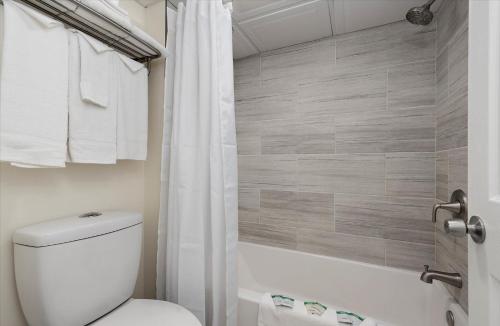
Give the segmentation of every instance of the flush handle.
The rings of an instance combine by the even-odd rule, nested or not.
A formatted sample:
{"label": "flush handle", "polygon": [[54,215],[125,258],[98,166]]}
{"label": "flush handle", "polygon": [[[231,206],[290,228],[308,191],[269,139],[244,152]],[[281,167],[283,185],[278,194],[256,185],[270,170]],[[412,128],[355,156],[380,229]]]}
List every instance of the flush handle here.
{"label": "flush handle", "polygon": [[462,219],[465,223],[467,220],[467,197],[465,193],[460,189],[453,192],[450,198],[450,202],[446,203],[438,203],[433,206],[432,217],[432,222],[436,224],[438,210],[443,209],[448,211],[452,213],[453,219]]}

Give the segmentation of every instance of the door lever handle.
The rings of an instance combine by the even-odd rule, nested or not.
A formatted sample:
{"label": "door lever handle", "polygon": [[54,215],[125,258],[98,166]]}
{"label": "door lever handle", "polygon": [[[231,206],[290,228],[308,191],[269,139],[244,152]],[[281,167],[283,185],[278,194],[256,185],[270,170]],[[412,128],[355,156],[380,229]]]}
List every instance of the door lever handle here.
{"label": "door lever handle", "polygon": [[462,190],[458,189],[453,192],[450,198],[450,202],[446,203],[438,203],[433,206],[432,215],[432,222],[436,224],[437,217],[437,213],[439,209],[443,209],[451,212],[454,219],[461,219],[467,223],[467,196]]}

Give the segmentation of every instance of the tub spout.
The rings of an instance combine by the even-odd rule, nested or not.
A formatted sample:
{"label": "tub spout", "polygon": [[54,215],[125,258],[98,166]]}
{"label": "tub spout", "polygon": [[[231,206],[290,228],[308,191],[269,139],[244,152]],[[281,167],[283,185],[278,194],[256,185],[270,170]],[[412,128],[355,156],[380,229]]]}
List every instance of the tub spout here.
{"label": "tub spout", "polygon": [[424,265],[425,271],[421,275],[420,279],[427,283],[432,283],[434,279],[451,285],[458,288],[462,288],[462,284],[463,284],[461,275],[458,273],[450,273],[429,269],[429,265]]}

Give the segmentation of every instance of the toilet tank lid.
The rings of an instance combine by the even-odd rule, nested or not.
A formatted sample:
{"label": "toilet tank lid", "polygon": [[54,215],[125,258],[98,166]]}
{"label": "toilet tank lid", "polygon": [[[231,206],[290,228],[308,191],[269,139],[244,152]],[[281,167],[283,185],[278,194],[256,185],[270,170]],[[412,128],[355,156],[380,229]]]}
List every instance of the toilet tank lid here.
{"label": "toilet tank lid", "polygon": [[142,223],[144,217],[140,213],[128,211],[104,211],[102,212],[93,212],[56,219],[41,223],[32,225],[16,230],[13,236],[13,242],[20,245],[35,247],[42,247],[60,244],[98,236],[128,228],[135,225]]}

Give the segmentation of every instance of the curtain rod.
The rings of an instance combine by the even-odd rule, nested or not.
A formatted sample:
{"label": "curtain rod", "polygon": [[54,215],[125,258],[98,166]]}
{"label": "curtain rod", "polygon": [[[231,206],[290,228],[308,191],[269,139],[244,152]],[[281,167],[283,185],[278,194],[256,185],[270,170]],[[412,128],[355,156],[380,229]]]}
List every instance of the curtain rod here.
{"label": "curtain rod", "polygon": [[[76,0],[67,0],[59,2],[58,0],[14,0],[27,5],[61,22],[70,27],[74,28],[95,38],[136,61],[143,62],[148,62],[161,56],[161,52],[153,46],[140,38],[127,29],[101,13]],[[3,0],[0,0],[0,4],[3,5]],[[68,4],[72,5],[73,8],[68,7]]]}

